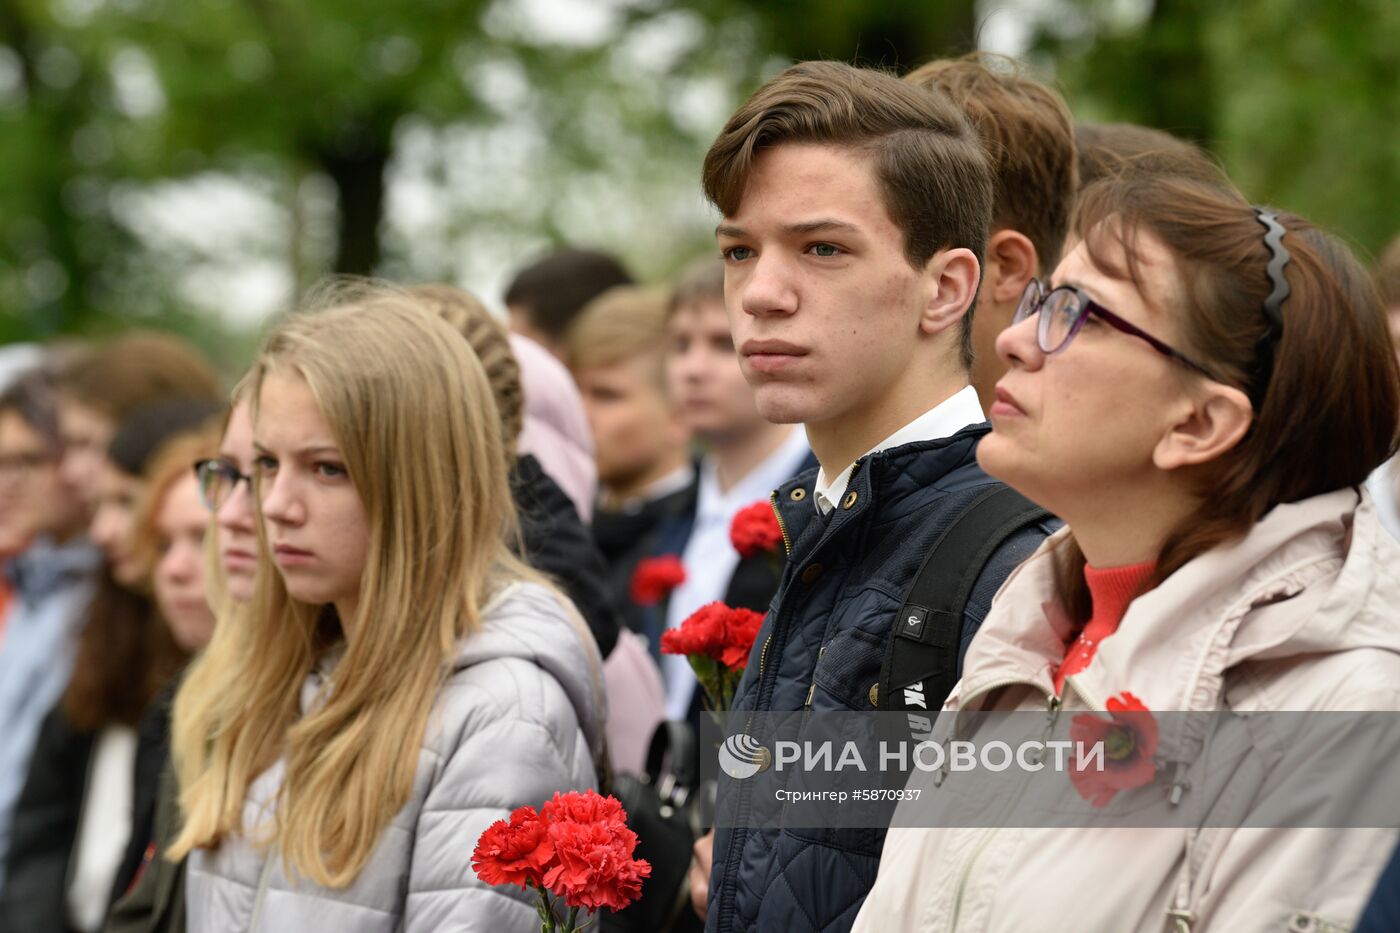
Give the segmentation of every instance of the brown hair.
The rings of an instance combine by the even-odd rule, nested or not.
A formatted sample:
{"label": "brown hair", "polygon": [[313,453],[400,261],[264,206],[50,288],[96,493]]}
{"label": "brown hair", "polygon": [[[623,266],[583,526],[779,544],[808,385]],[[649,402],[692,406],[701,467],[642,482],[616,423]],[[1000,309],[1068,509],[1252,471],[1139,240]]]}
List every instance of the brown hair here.
{"label": "brown hair", "polygon": [[594,249],[562,248],[551,253],[519,271],[505,293],[505,304],[523,308],[531,324],[553,339],[561,339],[586,304],[610,288],[633,284],[633,279],[619,259],[608,253]]}
{"label": "brown hair", "polygon": [[1377,261],[1375,273],[1375,279],[1382,303],[1388,309],[1400,307],[1400,236],[1396,236],[1382,251]]}
{"label": "brown hair", "polygon": [[[1168,535],[1158,556],[1152,585],[1159,583],[1196,556],[1244,536],[1272,507],[1362,483],[1373,469],[1395,451],[1400,430],[1400,369],[1390,343],[1376,290],[1362,266],[1341,241],[1293,214],[1277,215],[1286,232],[1282,242],[1291,257],[1284,273],[1292,292],[1282,304],[1283,331],[1270,339],[1264,303],[1272,285],[1265,269],[1272,257],[1255,211],[1237,191],[1181,177],[1133,176],[1102,181],[1083,192],[1075,225],[1095,266],[1106,274],[1139,282],[1139,238],[1148,233],[1164,243],[1177,262],[1179,291],[1168,300],[1180,321],[1180,348],[1232,384],[1263,397],[1248,432],[1237,446],[1197,471],[1194,478],[1205,498],[1200,508]],[[1059,580],[1073,612],[1084,610],[1083,555],[1070,547]],[[1273,364],[1265,386],[1250,386],[1262,341],[1273,340]],[[1104,247],[1121,242],[1127,261],[1115,264]]]}
{"label": "brown hair", "polygon": [[[705,157],[702,176],[705,194],[726,217],[737,213],[754,158],[763,150],[787,143],[827,144],[867,151],[873,156],[876,180],[883,194],[885,208],[903,234],[906,261],[921,270],[940,249],[967,247],[981,260],[992,212],[992,181],[988,161],[966,117],[946,96],[909,85],[886,73],[825,60],[795,64],[757,90],[730,118]],[[965,315],[962,324],[962,358],[965,368],[972,363],[970,319]]]}
{"label": "brown hair", "polygon": [[143,575],[150,578],[160,557],[156,523],[167,494],[177,481],[185,477],[194,478],[194,464],[200,460],[217,457],[224,424],[230,415],[228,411],[212,417],[202,428],[177,435],[160,446],[150,459],[144,475],[146,489],[133,521],[133,551],[143,568]]}
{"label": "brown hair", "polygon": [[151,331],[135,331],[121,336],[91,351],[79,355],[59,377],[61,390],[80,403],[119,420],[138,408],[172,397],[224,401],[219,378],[210,362],[190,344],[172,335]]}
{"label": "brown hair", "polygon": [[519,363],[510,345],[508,333],[504,325],[471,293],[447,284],[429,284],[410,287],[405,290],[465,337],[484,369],[501,419],[502,437],[508,459],[513,463],[518,438],[523,428],[525,401]]}
{"label": "brown hair", "polygon": [[1058,92],[1026,76],[1022,64],[1008,57],[975,52],[960,58],[931,61],[905,76],[904,80],[918,87],[941,90],[960,106],[976,129],[993,168],[994,195],[993,228],[1011,228],[1024,234],[1036,247],[1041,275],[1048,274],[1058,263],[1070,219],[1078,182],[1074,133],[1070,111]]}
{"label": "brown hair", "polygon": [[689,265],[682,273],[670,295],[667,311],[668,317],[683,306],[711,301],[724,302],[724,266],[721,260],[710,255]]}
{"label": "brown hair", "polygon": [[1216,184],[1229,184],[1225,172],[1209,153],[1195,144],[1162,130],[1128,123],[1080,123],[1075,124],[1074,131],[1078,155],[1078,172],[1081,189],[1104,178],[1126,174],[1155,174],[1176,176]]}
{"label": "brown hair", "polygon": [[566,335],[564,343],[566,361],[572,370],[577,371],[612,365],[622,361],[640,357],[652,357],[655,361],[655,378],[658,386],[664,386],[664,354],[666,343],[667,295],[657,289],[634,286],[622,286],[608,290],[586,306]]}

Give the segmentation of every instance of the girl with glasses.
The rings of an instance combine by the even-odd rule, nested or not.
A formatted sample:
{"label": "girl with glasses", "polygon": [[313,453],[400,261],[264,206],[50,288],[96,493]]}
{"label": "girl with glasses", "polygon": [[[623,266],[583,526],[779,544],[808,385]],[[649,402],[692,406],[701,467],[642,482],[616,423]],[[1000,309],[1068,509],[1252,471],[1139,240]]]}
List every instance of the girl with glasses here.
{"label": "girl with glasses", "polygon": [[[1352,712],[1400,709],[1400,546],[1382,530],[1362,482],[1395,449],[1400,418],[1400,380],[1375,292],[1365,273],[1341,243],[1296,216],[1257,209],[1226,187],[1181,178],[1143,176],[1103,181],[1085,190],[1077,217],[1078,242],[1044,288],[1033,282],[996,349],[1010,369],[999,383],[978,460],[985,469],[1067,522],[1004,585],[976,637],[939,726],[970,722],[969,711],[1032,711],[1055,739],[1105,719],[1105,710],[1143,710],[1157,725],[1141,727],[1144,785],[1100,787],[1059,774],[1060,789],[1085,815],[1053,828],[895,829],[886,840],[879,877],[856,922],[856,930],[1188,930],[1347,929],[1354,923],[1397,835],[1392,829],[1300,829],[1287,826],[1369,826],[1355,815],[1379,792],[1361,758],[1325,757],[1317,743],[1271,744],[1262,737],[1230,747],[1246,762],[1221,785],[1204,778],[1205,756],[1166,714],[1201,713]],[[1337,807],[1319,821],[1315,808],[1288,824],[1200,828],[1184,815],[1131,830],[1113,816],[1160,804],[1168,817],[1234,802],[1249,818],[1265,800],[1318,804],[1323,797]],[[1349,755],[1388,749],[1389,736],[1357,743],[1353,716],[1332,736]]]}
{"label": "girl with glasses", "polygon": [[259,545],[252,603],[221,623],[176,700],[173,733],[184,825],[166,857],[188,858],[186,891],[189,928],[200,931],[341,929],[425,931],[445,928],[534,931],[539,917],[522,891],[486,888],[466,864],[480,831],[515,808],[596,782],[591,748],[601,732],[599,661],[591,637],[570,605],[512,553],[509,543],[515,527],[498,416],[482,366],[458,334],[408,295],[373,291],[340,299],[328,310],[290,316],[268,337],[243,386],[252,411]]}

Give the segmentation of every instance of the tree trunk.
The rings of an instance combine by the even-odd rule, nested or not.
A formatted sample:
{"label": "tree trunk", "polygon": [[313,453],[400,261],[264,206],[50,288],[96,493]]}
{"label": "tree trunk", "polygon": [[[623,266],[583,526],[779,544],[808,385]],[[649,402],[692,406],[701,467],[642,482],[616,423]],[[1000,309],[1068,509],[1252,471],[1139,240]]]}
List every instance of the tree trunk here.
{"label": "tree trunk", "polygon": [[381,136],[356,138],[353,143],[320,153],[317,162],[335,184],[338,202],[338,237],[333,271],[338,274],[373,275],[380,260],[380,228],[384,207],[387,165],[392,153],[391,135],[386,133]]}

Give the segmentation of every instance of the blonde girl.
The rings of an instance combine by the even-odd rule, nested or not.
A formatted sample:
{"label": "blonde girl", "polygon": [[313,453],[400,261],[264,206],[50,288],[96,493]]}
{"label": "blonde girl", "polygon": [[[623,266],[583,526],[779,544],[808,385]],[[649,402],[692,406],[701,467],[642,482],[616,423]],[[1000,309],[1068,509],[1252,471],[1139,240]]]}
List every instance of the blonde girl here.
{"label": "blonde girl", "polygon": [[511,553],[508,542],[514,522],[497,415],[482,367],[460,336],[409,296],[370,290],[322,311],[289,317],[268,337],[244,384],[253,414],[259,545],[253,600],[230,624],[224,620],[175,701],[174,752],[185,825],[166,857],[188,856],[188,928],[200,931],[534,930],[539,919],[522,893],[481,886],[467,867],[472,847],[482,829],[514,808],[595,783],[592,753],[602,716],[596,650],[572,607]]}

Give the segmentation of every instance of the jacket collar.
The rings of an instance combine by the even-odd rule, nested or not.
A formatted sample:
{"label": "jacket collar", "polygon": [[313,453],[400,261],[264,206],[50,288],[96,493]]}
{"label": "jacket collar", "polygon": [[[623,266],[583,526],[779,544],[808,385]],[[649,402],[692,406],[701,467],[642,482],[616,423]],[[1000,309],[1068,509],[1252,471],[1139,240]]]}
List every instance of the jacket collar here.
{"label": "jacket collar", "polygon": [[40,600],[54,592],[90,577],[98,571],[102,562],[102,554],[84,535],[64,545],[57,545],[48,537],[37,539],[23,552],[12,559],[5,567],[5,572],[17,594],[27,601]]}
{"label": "jacket collar", "polygon": [[[1382,530],[1369,497],[1350,488],[1275,507],[1241,541],[1203,553],[1130,605],[1116,634],[1102,643],[1089,669],[1068,679],[1066,690],[1099,710],[1110,696],[1130,690],[1153,710],[1193,711],[1219,708],[1227,671],[1243,662],[1369,647],[1400,652],[1400,632],[1367,606],[1400,605],[1400,578],[1390,569],[1400,565],[1400,546]],[[950,701],[953,705],[973,704],[998,684],[1021,683],[1052,693],[1051,677],[1074,630],[1055,596],[1053,573],[1055,553],[1069,542],[1070,528],[1056,533],[1006,580],[966,656],[963,679]]]}
{"label": "jacket collar", "polygon": [[966,427],[950,437],[911,443],[869,454],[856,461],[845,494],[832,512],[824,516],[820,514],[813,499],[818,470],[810,469],[780,487],[774,494],[774,502],[790,544],[792,558],[799,561],[828,531],[832,533],[877,509],[881,521],[896,520],[923,505],[930,494],[941,494],[943,481],[956,470],[976,466],[975,451],[977,443],[991,428],[984,422]]}

